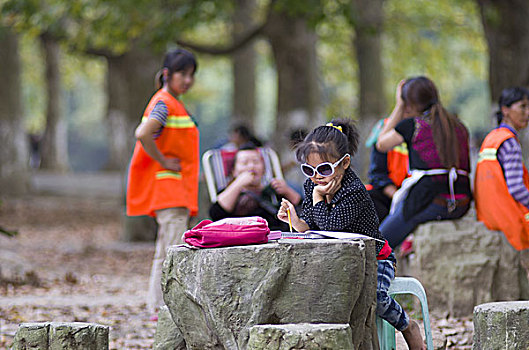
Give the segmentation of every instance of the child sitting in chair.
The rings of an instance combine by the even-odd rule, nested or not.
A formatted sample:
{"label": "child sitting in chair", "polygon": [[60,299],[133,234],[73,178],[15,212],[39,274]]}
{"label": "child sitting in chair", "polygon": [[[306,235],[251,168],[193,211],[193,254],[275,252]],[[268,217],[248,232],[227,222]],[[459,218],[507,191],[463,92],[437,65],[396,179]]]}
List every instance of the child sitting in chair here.
{"label": "child sitting in chair", "polygon": [[214,221],[229,217],[260,216],[267,220],[270,229],[275,230],[288,231],[288,226],[277,218],[276,214],[282,198],[288,199],[292,203],[297,206],[301,201],[301,196],[282,179],[275,178],[268,185],[264,185],[262,180],[265,172],[265,166],[260,152],[254,144],[249,143],[240,147],[236,155],[232,172],[233,179],[230,183],[218,196],[217,201],[210,207],[209,214]]}

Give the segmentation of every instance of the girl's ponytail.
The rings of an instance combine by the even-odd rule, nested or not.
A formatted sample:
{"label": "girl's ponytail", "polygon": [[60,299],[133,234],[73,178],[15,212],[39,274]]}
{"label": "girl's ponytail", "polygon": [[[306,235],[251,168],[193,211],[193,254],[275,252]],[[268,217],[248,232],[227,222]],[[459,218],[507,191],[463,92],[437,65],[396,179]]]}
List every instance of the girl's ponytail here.
{"label": "girl's ponytail", "polygon": [[346,136],[347,140],[347,148],[349,150],[345,153],[349,153],[352,157],[357,152],[358,148],[359,138],[359,134],[358,130],[353,122],[349,119],[338,118],[340,119],[334,119],[328,124],[332,124],[333,126],[337,126],[341,128],[341,132]]}

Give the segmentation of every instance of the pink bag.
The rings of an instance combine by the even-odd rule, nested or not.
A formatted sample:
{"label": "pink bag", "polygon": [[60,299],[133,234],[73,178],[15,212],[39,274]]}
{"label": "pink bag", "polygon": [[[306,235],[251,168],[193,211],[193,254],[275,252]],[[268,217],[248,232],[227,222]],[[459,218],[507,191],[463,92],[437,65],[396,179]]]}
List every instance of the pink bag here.
{"label": "pink bag", "polygon": [[266,220],[260,217],[256,217],[229,218],[213,222],[210,220],[204,220],[194,227],[184,233],[184,240],[186,243],[197,247],[208,248],[239,245],[260,244],[268,242],[268,235],[270,231]]}

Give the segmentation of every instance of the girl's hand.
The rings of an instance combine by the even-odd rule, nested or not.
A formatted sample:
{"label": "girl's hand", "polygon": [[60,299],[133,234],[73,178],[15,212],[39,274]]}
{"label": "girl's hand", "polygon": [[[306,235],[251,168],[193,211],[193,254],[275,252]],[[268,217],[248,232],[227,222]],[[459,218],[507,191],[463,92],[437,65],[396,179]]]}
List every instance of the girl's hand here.
{"label": "girl's hand", "polygon": [[180,161],[178,158],[170,157],[164,157],[160,165],[164,168],[168,170],[176,171],[177,172],[181,171]]}
{"label": "girl's hand", "polygon": [[341,187],[341,181],[343,177],[343,175],[338,175],[325,185],[318,185],[314,187],[314,190],[313,195],[316,195],[321,197],[328,196],[333,196]]}
{"label": "girl's hand", "polygon": [[282,198],[281,204],[277,214],[278,219],[286,223],[289,223],[288,216],[288,209],[290,212],[290,216],[292,225],[295,226],[299,221],[300,220],[296,212],[294,205],[286,199]]}
{"label": "girl's hand", "polygon": [[297,213],[293,204],[287,200],[283,198],[279,209],[277,215],[278,219],[288,224],[289,223],[287,210],[290,210],[290,215],[292,226],[296,231],[300,232],[304,232],[309,229],[309,227],[306,222],[298,217]]}

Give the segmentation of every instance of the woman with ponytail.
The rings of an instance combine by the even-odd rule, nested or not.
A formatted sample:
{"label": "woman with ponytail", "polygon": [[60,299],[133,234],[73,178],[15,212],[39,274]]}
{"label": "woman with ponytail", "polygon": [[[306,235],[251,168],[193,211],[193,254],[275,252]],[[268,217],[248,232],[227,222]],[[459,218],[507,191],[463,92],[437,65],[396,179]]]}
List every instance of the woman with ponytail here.
{"label": "woman with ponytail", "polygon": [[494,129],[487,135],[482,144],[479,155],[475,178],[475,191],[477,220],[484,222],[489,229],[502,231],[512,246],[518,250],[526,250],[522,257],[522,263],[529,272],[529,208],[529,176],[523,162],[522,149],[517,136],[518,132],[527,127],[529,120],[529,90],[519,87],[503,89],[499,102],[499,110],[497,114],[498,127]]}
{"label": "woman with ponytail", "polygon": [[163,303],[160,283],[161,271],[166,249],[169,245],[182,243],[181,237],[187,226],[189,217],[198,214],[199,135],[197,125],[180,100],[180,96],[185,93],[192,87],[197,66],[195,58],[191,52],[181,49],[177,49],[167,53],[161,70],[157,76],[158,90],[151,99],[135,132],[137,140],[128,173],[127,194],[127,215],[133,216],[148,215],[156,218],[158,225],[156,244],[149,285],[148,302],[149,311],[154,313]]}
{"label": "woman with ponytail", "polygon": [[[394,196],[390,213],[380,225],[380,230],[392,248],[396,247],[421,223],[434,220],[456,219],[464,215],[469,209],[471,197],[470,183],[468,175],[470,171],[468,131],[456,116],[445,110],[440,101],[437,89],[433,82],[426,77],[420,76],[401,81],[396,89],[396,104],[378,139],[376,147],[380,152],[386,152],[403,142],[407,143],[409,154],[409,167],[411,176],[404,181],[401,187]],[[406,115],[413,115],[413,118],[405,118]]]}

